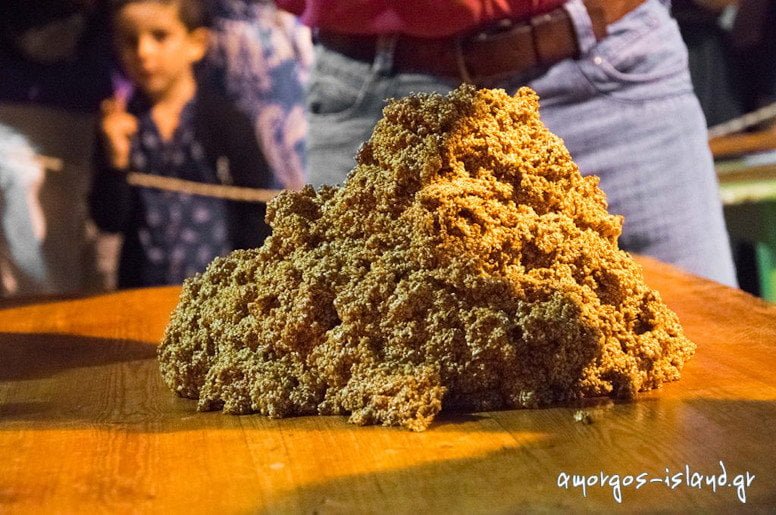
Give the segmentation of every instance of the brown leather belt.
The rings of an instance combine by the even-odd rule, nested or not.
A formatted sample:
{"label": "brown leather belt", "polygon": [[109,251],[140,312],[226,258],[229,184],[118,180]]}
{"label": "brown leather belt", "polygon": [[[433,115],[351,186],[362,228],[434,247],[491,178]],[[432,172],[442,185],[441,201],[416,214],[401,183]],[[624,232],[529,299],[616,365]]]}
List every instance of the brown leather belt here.
{"label": "brown leather belt", "polygon": [[[575,30],[568,12],[562,6],[552,11],[521,21],[504,20],[494,26],[472,33],[442,38],[424,38],[401,35],[383,37],[382,44],[377,36],[351,35],[320,30],[317,35],[319,43],[327,48],[353,59],[370,63],[374,61],[378,44],[393,45],[392,71],[399,73],[410,73],[414,72],[458,79],[476,84],[485,79],[491,79],[520,73],[538,67],[551,65],[567,58],[578,56],[579,50]],[[605,36],[607,26],[642,4],[644,0],[583,0],[593,24],[593,31],[598,41]]]}

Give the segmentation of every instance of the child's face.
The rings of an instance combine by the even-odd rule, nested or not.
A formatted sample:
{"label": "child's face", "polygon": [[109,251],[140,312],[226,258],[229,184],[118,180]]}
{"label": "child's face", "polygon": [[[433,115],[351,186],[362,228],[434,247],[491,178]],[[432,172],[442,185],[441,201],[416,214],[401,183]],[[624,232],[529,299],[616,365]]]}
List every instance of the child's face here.
{"label": "child's face", "polygon": [[116,31],[119,56],[126,72],[136,85],[154,100],[164,98],[165,94],[175,90],[177,82],[192,76],[192,65],[204,56],[207,46],[207,31],[203,27],[189,31],[180,19],[177,5],[159,3],[151,1],[142,1],[125,5],[116,14]]}

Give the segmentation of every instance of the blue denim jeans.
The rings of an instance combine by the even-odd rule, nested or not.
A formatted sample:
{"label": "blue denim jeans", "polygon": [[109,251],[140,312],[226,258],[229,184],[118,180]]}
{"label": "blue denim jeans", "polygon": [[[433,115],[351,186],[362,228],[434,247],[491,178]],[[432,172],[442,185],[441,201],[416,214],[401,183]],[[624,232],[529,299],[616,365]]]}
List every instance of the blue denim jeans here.
{"label": "blue denim jeans", "polygon": [[4,247],[3,251],[12,268],[10,272],[16,282],[14,294],[22,295],[48,292],[48,273],[42,251],[42,235],[37,234],[33,220],[37,206],[35,197],[43,178],[43,167],[36,161],[33,149],[24,137],[0,123],[0,244]]}
{"label": "blue denim jeans", "polygon": [[[512,92],[527,84],[540,94],[540,115],[547,126],[562,138],[583,173],[599,175],[611,212],[623,215],[625,220],[620,246],[626,250],[658,258],[693,273],[729,285],[737,284],[711,155],[708,149],[704,119],[690,81],[686,50],[666,2],[648,0],[608,28],[608,36],[596,43],[589,16],[580,0],[570,0],[566,5],[576,29],[581,53],[580,59],[568,59],[542,70],[484,84]],[[354,164],[353,157],[360,143],[368,138],[381,113],[386,98],[404,96],[412,92],[449,92],[458,82],[422,74],[390,74],[390,53],[380,52],[372,65],[356,61],[318,46],[317,59],[309,87],[308,106],[310,111],[309,176],[312,185],[341,184]]]}

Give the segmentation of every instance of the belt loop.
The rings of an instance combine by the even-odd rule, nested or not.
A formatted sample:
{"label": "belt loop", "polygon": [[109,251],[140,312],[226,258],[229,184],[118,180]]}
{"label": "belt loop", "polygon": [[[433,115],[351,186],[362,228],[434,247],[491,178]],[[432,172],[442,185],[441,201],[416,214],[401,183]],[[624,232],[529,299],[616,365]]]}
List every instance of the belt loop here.
{"label": "belt loop", "polygon": [[381,75],[389,75],[393,72],[394,58],[398,37],[396,34],[382,34],[377,37],[376,41],[375,56],[372,65],[372,70]]}
{"label": "belt loop", "polygon": [[595,45],[597,41],[592,20],[582,0],[569,0],[562,5],[568,13],[575,30],[578,42],[580,56],[587,54]]}

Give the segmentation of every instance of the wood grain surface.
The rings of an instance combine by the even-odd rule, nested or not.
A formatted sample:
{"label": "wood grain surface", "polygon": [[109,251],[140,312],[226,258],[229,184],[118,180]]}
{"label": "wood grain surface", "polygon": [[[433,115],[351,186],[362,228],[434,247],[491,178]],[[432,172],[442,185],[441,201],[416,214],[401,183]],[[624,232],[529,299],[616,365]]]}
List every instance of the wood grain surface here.
{"label": "wood grain surface", "polygon": [[[177,398],[162,383],[154,354],[179,290],[175,287],[139,290],[95,297],[11,306],[0,309],[0,512],[5,513],[509,513],[529,511],[622,511],[765,512],[776,508],[776,308],[736,290],[692,277],[653,260],[641,259],[647,280],[679,315],[689,337],[699,345],[696,356],[686,365],[682,380],[628,402],[593,400],[585,404],[583,421],[574,418],[581,406],[443,415],[423,434],[400,429],[348,425],[343,417],[306,417],[272,420],[257,415],[235,417],[216,412],[196,413],[194,402]],[[722,474],[721,461],[728,477],[715,491],[705,477]],[[574,474],[591,486],[574,486]]]}

